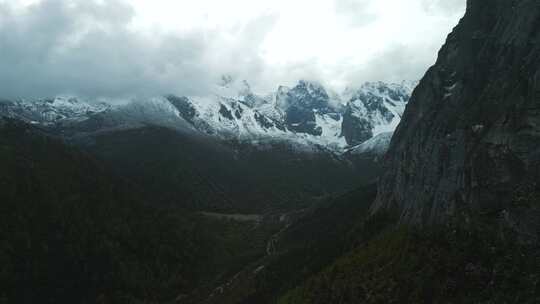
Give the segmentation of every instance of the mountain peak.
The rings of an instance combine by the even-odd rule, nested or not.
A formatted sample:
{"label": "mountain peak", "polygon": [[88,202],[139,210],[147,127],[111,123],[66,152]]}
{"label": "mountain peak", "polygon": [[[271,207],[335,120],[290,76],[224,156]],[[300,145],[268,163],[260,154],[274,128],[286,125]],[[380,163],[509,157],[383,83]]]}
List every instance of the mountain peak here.
{"label": "mountain peak", "polygon": [[300,80],[293,90],[294,89],[298,88],[299,89],[305,89],[309,94],[314,95],[324,95],[328,96],[327,91],[323,85],[320,82],[316,81]]}
{"label": "mountain peak", "polygon": [[[242,140],[258,140],[262,138],[282,140],[294,143],[307,143],[322,146],[341,152],[349,145],[357,145],[383,132],[392,132],[399,121],[408,97],[405,94],[403,100],[366,93],[379,90],[368,90],[366,85],[360,87],[364,95],[358,94],[356,99],[343,100],[340,95],[328,90],[321,84],[315,81],[300,80],[292,89],[281,85],[272,95],[262,96],[254,93],[246,80],[238,80],[229,75],[223,75],[221,85],[216,85],[207,96],[183,96],[166,95],[162,98],[138,99],[114,106],[88,101],[72,96],[59,96],[55,98],[24,102],[3,102],[0,106],[0,115],[22,118],[27,121],[45,124],[55,124],[67,121],[77,121],[92,120],[93,130],[102,126],[114,127],[114,124],[134,126],[149,123],[180,129],[189,124],[188,129],[227,139]],[[400,88],[378,82],[376,87],[384,88],[385,96],[401,93]]]}

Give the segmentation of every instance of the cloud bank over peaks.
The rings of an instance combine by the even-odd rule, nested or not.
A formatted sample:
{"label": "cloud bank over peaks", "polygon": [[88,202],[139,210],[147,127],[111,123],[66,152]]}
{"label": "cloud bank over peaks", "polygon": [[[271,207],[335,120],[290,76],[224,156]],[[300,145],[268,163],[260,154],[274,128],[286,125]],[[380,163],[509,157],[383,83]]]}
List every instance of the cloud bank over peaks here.
{"label": "cloud bank over peaks", "polygon": [[464,0],[322,0],[272,1],[232,0],[227,2],[214,0],[187,1],[157,0],[151,2],[138,0],[0,0],[0,98],[32,98],[64,94],[94,97],[152,96],[170,93],[185,95],[203,95],[226,74],[248,80],[256,92],[274,91],[279,85],[293,85],[300,79],[315,80],[337,89],[369,80],[400,81],[404,79],[418,79],[434,60],[436,52],[464,9]]}

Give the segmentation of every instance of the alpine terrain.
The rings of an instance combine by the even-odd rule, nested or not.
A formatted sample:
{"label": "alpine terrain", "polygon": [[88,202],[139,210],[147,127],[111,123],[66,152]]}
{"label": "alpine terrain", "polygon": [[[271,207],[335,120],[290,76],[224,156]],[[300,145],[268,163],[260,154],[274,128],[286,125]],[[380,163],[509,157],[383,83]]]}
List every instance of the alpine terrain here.
{"label": "alpine terrain", "polygon": [[[166,94],[154,97],[112,98],[87,98],[63,95],[39,98],[0,98],[0,303],[328,304],[385,303],[540,303],[540,2],[536,0],[468,0],[466,13],[447,38],[436,60],[420,81],[372,82],[350,86],[339,93],[315,81],[301,80],[291,87],[281,86],[267,93],[256,92],[247,81],[225,74],[203,94]],[[101,24],[88,23],[112,37],[117,20]],[[0,32],[10,46],[16,38],[1,31],[2,26],[15,24],[15,19],[0,23]],[[417,4],[434,15],[439,2]],[[86,18],[102,13],[94,10],[76,23],[88,27]],[[71,45],[83,38],[73,36],[64,43]],[[9,15],[0,2],[0,17]]]}

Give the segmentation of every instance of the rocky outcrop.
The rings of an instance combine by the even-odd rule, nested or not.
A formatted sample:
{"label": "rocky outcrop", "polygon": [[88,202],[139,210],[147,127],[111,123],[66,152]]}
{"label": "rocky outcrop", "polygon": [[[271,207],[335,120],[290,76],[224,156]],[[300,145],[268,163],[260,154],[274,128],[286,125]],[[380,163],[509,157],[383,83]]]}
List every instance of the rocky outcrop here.
{"label": "rocky outcrop", "polygon": [[343,120],[341,132],[341,135],[344,136],[348,144],[353,146],[358,145],[368,140],[373,137],[373,125],[367,117],[355,115],[355,109],[351,102],[349,103],[343,116]]}
{"label": "rocky outcrop", "polygon": [[400,85],[392,84],[387,84],[380,82],[368,82],[361,86],[359,90],[346,92],[345,95],[350,95],[347,99],[346,111],[343,115],[343,120],[341,134],[350,146],[358,145],[382,133],[393,132],[400,120],[406,105],[410,97],[410,91],[405,83]]}
{"label": "rocky outcrop", "polygon": [[385,209],[398,209],[403,223],[443,223],[452,218],[491,214],[525,234],[538,232],[539,215],[540,147],[540,3],[536,0],[468,0],[466,14],[448,38],[434,66],[430,68],[414,92],[392,141],[386,161],[387,172],[381,179],[377,198],[372,208],[373,212]]}
{"label": "rocky outcrop", "polygon": [[320,113],[324,114],[328,113],[335,112],[330,103],[330,98],[327,92],[321,85],[301,80],[296,87],[287,92],[285,104],[285,122],[288,128],[293,131],[299,133],[304,133],[318,136],[322,135],[323,129],[317,126],[315,113]]}
{"label": "rocky outcrop", "polygon": [[167,100],[177,109],[182,117],[187,121],[191,123],[193,123],[197,112],[196,110],[187,97],[180,97],[172,95],[168,95],[167,97],[166,95]]}

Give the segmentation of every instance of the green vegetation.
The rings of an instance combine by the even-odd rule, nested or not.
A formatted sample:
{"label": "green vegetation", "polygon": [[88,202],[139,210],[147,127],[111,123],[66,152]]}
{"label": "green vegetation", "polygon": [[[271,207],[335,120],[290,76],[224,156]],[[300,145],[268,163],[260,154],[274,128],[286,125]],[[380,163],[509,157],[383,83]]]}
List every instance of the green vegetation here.
{"label": "green vegetation", "polygon": [[[334,200],[318,208],[290,227],[280,237],[276,254],[257,263],[265,267],[255,274],[246,271],[246,277],[210,303],[277,303],[281,304],[372,303],[538,303],[540,299],[540,249],[537,242],[525,242],[512,226],[503,225],[499,215],[469,214],[466,218],[475,225],[467,225],[460,217],[447,226],[435,226],[418,229],[397,225],[398,219],[395,212],[384,212],[368,217],[362,198],[370,202],[370,188],[365,188]],[[529,191],[525,197],[521,191],[517,197],[526,198],[527,206],[537,204],[539,196]]]}
{"label": "green vegetation", "polygon": [[[185,198],[178,196],[179,204],[166,205],[153,202],[148,192],[142,196],[140,187],[148,180],[125,181],[92,156],[55,139],[30,126],[13,121],[0,123],[0,303],[170,303],[177,299],[184,303],[277,303],[281,304],[368,303],[540,303],[540,249],[536,240],[521,235],[535,236],[535,231],[521,229],[534,226],[540,196],[536,182],[531,181],[516,189],[511,208],[487,213],[470,211],[448,226],[417,230],[398,226],[396,214],[391,212],[367,216],[370,205],[376,194],[376,185],[369,185],[345,194],[318,201],[317,206],[289,216],[296,217],[285,230],[278,216],[265,217],[260,221],[221,219],[180,208]],[[508,222],[504,215],[517,213],[530,224]],[[137,157],[127,157],[126,168],[138,162]],[[271,236],[274,241],[271,252],[267,255],[267,244]],[[146,165],[139,168],[150,168],[149,175],[161,170]],[[166,162],[157,162],[159,169]]]}
{"label": "green vegetation", "polygon": [[177,131],[155,126],[148,126],[136,129],[102,133],[76,143],[82,148],[103,161],[107,166],[139,187],[141,197],[157,206],[170,206],[188,209],[232,213],[273,213],[304,208],[309,206],[314,197],[324,197],[331,194],[345,192],[375,178],[381,166],[371,161],[358,162],[356,165],[323,153],[300,153],[288,144],[278,143],[267,143],[271,149],[258,149],[247,143],[235,142],[224,143],[212,138],[181,133]]}
{"label": "green vegetation", "polygon": [[[380,229],[372,225],[362,225],[363,220],[376,193],[376,185],[370,185],[319,203],[317,207],[305,212],[304,216],[296,221],[284,231],[277,235],[273,254],[248,265],[244,269],[235,279],[233,284],[225,289],[222,294],[212,299],[209,303],[274,303],[280,295],[288,291],[323,269],[349,250],[353,245],[360,230],[369,234],[368,229]],[[200,303],[196,300],[189,303]]]}
{"label": "green vegetation", "polygon": [[254,223],[243,223],[211,219],[177,209],[156,209],[140,201],[131,185],[115,177],[90,156],[45,135],[38,130],[12,120],[0,126],[0,266],[0,303],[120,303],[169,301],[196,288],[220,274],[225,274],[247,261],[265,254],[265,239],[275,230],[269,226],[254,227]]}
{"label": "green vegetation", "polygon": [[497,236],[478,231],[453,231],[449,233],[439,232],[427,235],[405,228],[397,228],[386,231],[345,255],[321,272],[281,297],[278,304],[299,303],[472,303],[538,303],[540,299],[540,258],[538,249],[519,245],[514,241],[503,242]]}

